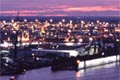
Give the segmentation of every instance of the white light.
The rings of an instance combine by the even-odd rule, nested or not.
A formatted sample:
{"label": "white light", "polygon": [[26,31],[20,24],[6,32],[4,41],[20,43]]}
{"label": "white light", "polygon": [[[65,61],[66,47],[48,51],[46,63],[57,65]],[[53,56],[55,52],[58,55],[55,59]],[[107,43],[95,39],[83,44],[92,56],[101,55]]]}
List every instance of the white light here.
{"label": "white light", "polygon": [[66,46],[71,46],[75,43],[65,43]]}
{"label": "white light", "polygon": [[7,58],[6,61],[7,64],[9,62]]}
{"label": "white light", "polygon": [[120,41],[119,39],[118,39],[115,40],[118,42]]}
{"label": "white light", "polygon": [[12,76],[11,79],[15,79],[15,76]]}
{"label": "white light", "polygon": [[59,22],[59,25],[62,25],[62,22]]}
{"label": "white light", "polygon": [[78,69],[84,68],[84,61],[81,61],[78,65]]}
{"label": "white light", "polygon": [[24,19],[24,22],[27,22],[27,19]]}
{"label": "white light", "polygon": [[83,42],[83,39],[81,38],[80,37],[79,42]]}
{"label": "white light", "polygon": [[6,21],[4,19],[3,22],[4,26],[6,23]]}
{"label": "white light", "polygon": [[74,50],[71,50],[70,52],[70,56],[72,56],[76,57],[78,54],[78,52]]}
{"label": "white light", "polygon": [[26,70],[27,69],[24,69],[24,73]]}
{"label": "white light", "polygon": [[62,22],[65,22],[65,19],[62,19]]}
{"label": "white light", "polygon": [[53,21],[53,19],[50,19],[51,24]]}
{"label": "white light", "polygon": [[35,19],[35,22],[38,22],[38,19]]}
{"label": "white light", "polygon": [[70,29],[68,31],[69,33],[72,32]]}
{"label": "white light", "polygon": [[98,23],[101,21],[97,20],[97,24]]}
{"label": "white light", "polygon": [[82,19],[81,24],[84,24],[84,21]]}
{"label": "white light", "polygon": [[[116,61],[116,56],[110,56],[112,57],[107,57],[103,58],[95,59],[87,61],[86,62],[86,67],[94,66],[104,64]],[[93,62],[94,62],[94,63],[93,64]]]}
{"label": "white light", "polygon": [[38,58],[37,56],[36,60],[40,60],[39,56]]}
{"label": "white light", "polygon": [[108,32],[108,29],[104,29],[104,32]]}
{"label": "white light", "polygon": [[91,41],[93,41],[93,38],[91,37],[88,39]]}
{"label": "white light", "polygon": [[101,54],[104,55],[104,52]]}
{"label": "white light", "polygon": [[34,52],[33,54],[32,52],[32,56],[35,56]]}
{"label": "white light", "polygon": [[70,20],[70,23],[72,23],[72,20]]}
{"label": "white light", "polygon": [[14,23],[14,19],[12,19],[11,22]]}
{"label": "white light", "polygon": [[114,35],[110,33],[109,36],[113,36]]}

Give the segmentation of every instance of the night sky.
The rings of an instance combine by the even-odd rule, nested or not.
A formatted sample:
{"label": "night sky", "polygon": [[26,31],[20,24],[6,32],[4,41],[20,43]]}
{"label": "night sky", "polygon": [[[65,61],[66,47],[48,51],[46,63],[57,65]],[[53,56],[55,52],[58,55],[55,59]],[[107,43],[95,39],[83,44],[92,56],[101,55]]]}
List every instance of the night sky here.
{"label": "night sky", "polygon": [[15,16],[17,13],[18,10],[20,12],[20,16],[119,16],[120,2],[120,0],[0,0],[1,4],[0,2],[0,15],[5,16]]}

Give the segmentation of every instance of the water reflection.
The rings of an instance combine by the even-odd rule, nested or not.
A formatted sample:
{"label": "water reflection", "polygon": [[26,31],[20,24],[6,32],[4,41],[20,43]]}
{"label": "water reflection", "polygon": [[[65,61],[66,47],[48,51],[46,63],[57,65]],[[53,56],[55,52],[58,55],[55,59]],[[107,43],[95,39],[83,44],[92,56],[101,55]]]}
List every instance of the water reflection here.
{"label": "water reflection", "polygon": [[[68,70],[62,71],[53,72],[49,69],[51,68],[49,67],[38,69],[30,70],[25,72],[24,74],[18,75],[15,76],[14,74],[13,77],[14,75],[17,79],[18,80],[107,80],[105,79],[110,80],[119,80],[120,78],[120,63],[118,62],[119,63],[106,64],[108,65],[101,66],[90,68],[83,70],[83,69],[76,72],[74,71],[66,71]],[[0,76],[0,80],[11,80],[9,79],[13,76]]]}
{"label": "water reflection", "polygon": [[76,80],[80,80],[80,75],[81,77],[80,72],[81,71],[77,71],[75,74],[76,76]]}

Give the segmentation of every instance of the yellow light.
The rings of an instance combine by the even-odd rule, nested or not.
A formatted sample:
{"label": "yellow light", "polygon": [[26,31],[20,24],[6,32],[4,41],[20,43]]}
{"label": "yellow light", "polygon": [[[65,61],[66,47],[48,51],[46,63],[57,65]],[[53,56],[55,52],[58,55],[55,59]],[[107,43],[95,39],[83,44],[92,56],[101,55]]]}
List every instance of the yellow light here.
{"label": "yellow light", "polygon": [[76,60],[77,64],[80,64],[80,60]]}
{"label": "yellow light", "polygon": [[115,29],[115,32],[120,32],[120,29]]}

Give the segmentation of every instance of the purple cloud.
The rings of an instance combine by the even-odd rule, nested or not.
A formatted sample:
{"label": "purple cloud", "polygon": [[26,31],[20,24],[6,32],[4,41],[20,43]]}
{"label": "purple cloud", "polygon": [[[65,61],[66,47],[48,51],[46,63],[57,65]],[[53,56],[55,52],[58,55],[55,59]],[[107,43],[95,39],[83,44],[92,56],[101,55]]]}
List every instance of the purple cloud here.
{"label": "purple cloud", "polygon": [[[112,16],[117,15],[118,17],[119,13],[118,15],[119,9],[119,0],[73,0],[75,1],[71,0],[1,0],[1,4],[0,15],[15,15],[19,9],[21,16],[23,15],[24,17],[27,13],[28,14],[32,16],[37,16],[41,15],[39,16],[52,15],[54,14],[59,15],[67,15],[77,16],[79,15],[75,13],[80,13],[84,15],[85,15],[84,13],[97,16],[98,15],[93,13],[98,13],[104,16],[107,14]],[[111,12],[108,12],[109,11]]]}

